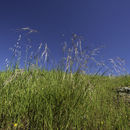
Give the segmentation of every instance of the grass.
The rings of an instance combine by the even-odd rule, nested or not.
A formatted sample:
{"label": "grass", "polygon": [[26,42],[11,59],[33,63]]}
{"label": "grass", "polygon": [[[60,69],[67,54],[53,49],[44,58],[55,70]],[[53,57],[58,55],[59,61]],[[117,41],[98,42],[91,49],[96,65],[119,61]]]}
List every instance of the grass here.
{"label": "grass", "polygon": [[[65,71],[55,68],[50,70],[36,68],[34,67],[25,65],[25,70],[19,70],[18,64],[15,64],[15,68],[11,69],[11,64],[6,71],[0,72],[0,130],[9,130],[13,129],[22,130],[39,130],[43,129],[48,130],[67,130],[78,130],[76,129],[83,130],[130,130],[130,104],[124,102],[122,98],[119,99],[115,90],[120,87],[126,86],[130,86],[130,75],[120,76],[110,76],[112,77],[102,75],[94,74],[90,75],[84,74],[77,70],[73,74],[71,69],[76,68],[73,65],[74,62],[78,63],[81,69],[83,69],[81,65],[86,65],[84,51],[81,52],[82,49],[80,45],[80,50],[78,50],[78,46],[73,49],[75,56],[69,53],[72,53],[72,49],[69,49],[68,55],[66,57]],[[47,59],[47,45],[46,48],[43,52],[46,61]],[[38,65],[38,56],[36,59],[36,65]],[[18,41],[17,43],[18,47],[19,45]],[[86,57],[88,58],[88,54]],[[83,55],[76,55],[81,54]],[[18,53],[19,56],[19,50]]]}
{"label": "grass", "polygon": [[2,72],[0,75],[0,122],[0,129],[14,129],[15,127],[18,129],[65,129],[99,129],[121,129],[129,130],[130,126],[130,105],[125,103],[122,99],[118,103],[116,92],[112,90],[117,88],[115,87],[126,86],[130,86],[130,76],[124,76],[111,79],[105,76],[88,76],[82,75],[77,73],[72,75],[68,74],[64,77],[65,72],[59,71],[54,71],[36,70],[38,71],[23,72],[22,74],[18,74],[13,80],[5,85],[6,80],[9,79],[13,72]]}

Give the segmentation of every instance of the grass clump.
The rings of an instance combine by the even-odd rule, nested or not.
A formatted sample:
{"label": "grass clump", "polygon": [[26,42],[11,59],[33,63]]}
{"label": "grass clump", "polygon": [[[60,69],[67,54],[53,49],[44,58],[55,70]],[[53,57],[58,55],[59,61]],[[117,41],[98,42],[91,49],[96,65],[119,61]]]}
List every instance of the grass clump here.
{"label": "grass clump", "polygon": [[[36,58],[36,67],[27,66],[22,70],[17,68],[8,70],[0,73],[0,123],[0,129],[27,129],[31,130],[48,129],[52,130],[59,129],[70,129],[68,130],[79,129],[101,130],[108,129],[113,130],[117,129],[122,130],[130,130],[130,104],[125,103],[123,99],[118,100],[117,94],[114,90],[118,87],[124,86],[130,86],[130,76],[120,76],[118,77],[101,75],[95,74],[89,75],[82,73],[87,63],[82,60],[84,56],[85,52],[80,49],[78,52],[78,47],[74,49],[75,55],[72,55],[72,49],[70,49],[66,59],[64,72],[62,69],[57,68],[50,70],[42,69],[38,69],[39,57]],[[78,60],[83,64],[78,63],[78,69],[75,71]],[[86,58],[88,58],[87,54]]]}
{"label": "grass clump", "polygon": [[[84,76],[77,74],[74,75],[70,78],[71,75],[67,74],[63,81],[64,72],[60,72],[50,71],[51,72],[43,71],[26,72],[19,76],[15,79],[9,83],[4,86],[3,84],[8,74],[7,72],[0,74],[1,79],[0,96],[1,94],[0,113],[0,125],[1,129],[11,129],[16,122],[18,124],[17,127],[19,129],[124,129],[128,130],[130,126],[129,121],[129,117],[130,111],[129,104],[125,104],[122,99],[122,101],[119,102],[118,103],[116,93],[111,90],[117,88],[117,82],[123,81],[123,77],[119,79],[117,78],[111,80],[107,77],[94,77]],[[129,82],[126,83],[129,84]]]}

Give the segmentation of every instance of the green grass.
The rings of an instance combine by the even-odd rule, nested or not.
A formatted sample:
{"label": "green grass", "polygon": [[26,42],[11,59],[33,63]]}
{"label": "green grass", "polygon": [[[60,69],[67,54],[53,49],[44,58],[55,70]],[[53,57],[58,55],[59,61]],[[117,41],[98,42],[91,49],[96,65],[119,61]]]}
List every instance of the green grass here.
{"label": "green grass", "polygon": [[0,130],[7,130],[15,129],[22,130],[20,129],[32,130],[39,130],[43,129],[48,130],[63,130],[61,129],[76,130],[76,129],[83,130],[130,130],[130,105],[126,103],[122,100],[118,101],[116,93],[114,90],[122,86],[130,86],[130,76],[109,77],[105,76],[82,75],[78,73],[72,74],[65,74],[64,72],[55,70],[49,71],[33,70],[35,71],[26,71],[22,73],[18,73],[9,71],[3,72],[0,73]]}
{"label": "green grass", "polygon": [[[13,56],[10,62],[6,58],[6,71],[0,72],[0,130],[66,130],[130,130],[130,104],[125,102],[123,98],[119,98],[115,89],[126,86],[130,86],[130,75],[120,76],[116,77],[112,76],[104,76],[105,72],[110,71],[110,72],[106,74],[114,74],[110,70],[114,67],[115,69],[114,71],[119,73],[125,70],[122,63],[120,58],[118,58],[119,61],[115,60],[111,60],[114,66],[109,68],[109,66],[101,63],[95,59],[95,55],[97,55],[98,48],[89,51],[84,49],[81,45],[82,40],[76,34],[72,38],[72,47],[67,49],[64,45],[64,56],[60,63],[55,65],[52,61],[47,60],[49,55],[47,43],[44,48],[41,43],[37,51],[32,55],[28,49],[22,49],[26,50],[25,55],[25,71],[19,70],[20,62],[22,52],[20,43],[21,35],[19,35],[18,41],[13,50]],[[89,69],[88,62],[92,63],[91,60],[99,66],[96,67],[102,68],[101,71],[103,76],[98,75],[100,70],[94,75],[82,74]],[[50,67],[52,64],[52,69],[48,72],[46,67]],[[40,66],[45,69],[40,69]],[[75,72],[73,74],[70,72]]]}

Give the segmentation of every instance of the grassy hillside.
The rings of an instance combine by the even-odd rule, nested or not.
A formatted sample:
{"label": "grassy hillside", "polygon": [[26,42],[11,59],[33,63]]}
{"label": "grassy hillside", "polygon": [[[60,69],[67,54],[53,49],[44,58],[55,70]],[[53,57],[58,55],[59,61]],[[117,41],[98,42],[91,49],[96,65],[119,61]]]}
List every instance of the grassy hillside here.
{"label": "grassy hillside", "polygon": [[62,130],[63,129],[73,130],[77,129],[98,130],[98,129],[103,130],[130,130],[130,104],[124,102],[123,98],[118,99],[116,89],[123,86],[130,86],[130,76],[111,77],[94,75],[85,75],[77,73],[71,74],[60,71],[53,70],[51,71],[40,70],[24,71],[17,70],[13,72],[11,71],[1,72],[0,75],[0,130],[9,129],[16,129],[20,130],[23,129],[38,130],[43,129],[47,130],[56,129]]}
{"label": "grassy hillside", "polygon": [[[76,35],[73,36],[71,41],[72,43],[72,47],[67,49],[66,44],[63,48],[64,55],[59,64],[54,64],[55,62],[48,61],[49,52],[48,49],[47,44],[45,44],[45,48],[41,43],[37,50],[33,53],[29,51],[30,47],[27,46],[26,49],[21,49],[20,41],[21,39],[21,35],[19,35],[18,41],[12,50],[13,54],[10,62],[6,58],[6,70],[0,73],[0,130],[9,130],[13,129],[24,130],[42,130],[40,129],[49,130],[78,130],[76,129],[83,130],[130,130],[130,104],[124,100],[126,99],[119,96],[116,90],[121,87],[127,86],[128,88],[130,85],[130,76],[126,74],[124,66],[124,62],[118,56],[117,60],[109,59],[110,63],[113,63],[110,66],[101,61],[96,60],[95,56],[99,53],[99,47],[91,50],[87,50],[81,45],[82,41],[80,37]],[[27,50],[23,53],[25,58],[24,63],[24,69],[19,69],[21,61],[22,54],[22,50]],[[94,66],[97,71],[95,74],[93,68],[92,69],[93,74],[87,73],[90,68],[88,68],[93,66],[93,61],[96,66]],[[125,73],[125,76],[106,76],[104,75],[112,75],[118,72],[121,75],[121,73]],[[45,69],[49,67],[50,69]]]}

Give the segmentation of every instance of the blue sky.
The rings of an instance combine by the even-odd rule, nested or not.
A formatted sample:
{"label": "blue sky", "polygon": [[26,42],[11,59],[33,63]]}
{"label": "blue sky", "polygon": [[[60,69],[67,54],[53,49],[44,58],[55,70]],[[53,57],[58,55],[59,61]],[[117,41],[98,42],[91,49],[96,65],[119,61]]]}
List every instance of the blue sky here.
{"label": "blue sky", "polygon": [[[61,53],[61,48],[63,40],[66,40],[71,37],[72,33],[76,33],[83,36],[88,41],[84,44],[99,44],[105,45],[104,51],[100,54],[106,59],[113,58],[118,56],[125,59],[127,67],[127,71],[130,72],[130,17],[130,0],[1,0],[0,3],[0,67],[3,68],[4,59],[10,56],[9,48],[13,46],[16,42],[18,35],[15,30],[19,28],[28,27],[38,30],[37,34],[30,36],[34,39],[35,47],[41,42],[47,42],[48,46],[52,52],[55,57],[60,57]],[[64,34],[64,39],[63,39],[62,34]]]}

